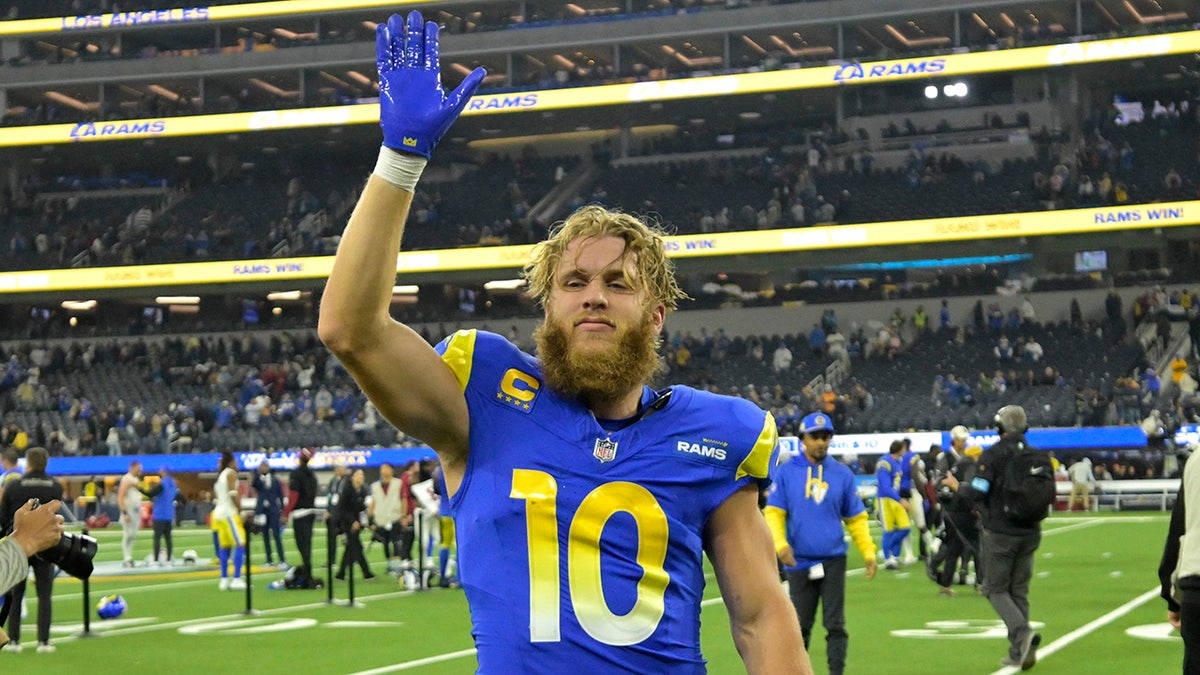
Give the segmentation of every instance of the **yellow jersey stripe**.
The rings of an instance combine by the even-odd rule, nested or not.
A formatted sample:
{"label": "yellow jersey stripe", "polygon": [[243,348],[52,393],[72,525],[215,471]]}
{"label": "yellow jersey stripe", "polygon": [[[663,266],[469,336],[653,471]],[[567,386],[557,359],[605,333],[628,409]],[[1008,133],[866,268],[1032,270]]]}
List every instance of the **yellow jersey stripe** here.
{"label": "yellow jersey stripe", "polygon": [[456,331],[449,339],[445,350],[442,356],[443,361],[448,365],[459,383],[460,389],[464,394],[470,378],[477,333],[474,329]]}
{"label": "yellow jersey stripe", "polygon": [[764,420],[764,424],[756,442],[748,455],[739,466],[734,480],[739,480],[743,477],[748,475],[755,478],[767,478],[769,474],[771,457],[778,442],[778,434],[775,420],[771,414],[767,413]]}

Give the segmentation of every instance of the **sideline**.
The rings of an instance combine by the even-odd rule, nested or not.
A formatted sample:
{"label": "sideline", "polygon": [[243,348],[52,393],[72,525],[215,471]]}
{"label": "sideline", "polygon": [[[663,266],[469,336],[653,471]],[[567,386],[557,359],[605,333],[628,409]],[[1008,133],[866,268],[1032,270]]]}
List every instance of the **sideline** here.
{"label": "sideline", "polygon": [[[1161,588],[1155,587],[1139,596],[1102,616],[1064,635],[1043,648],[1038,648],[1038,657],[1039,663],[1044,657],[1052,655],[1070,644],[1125,615],[1149,601],[1160,596]],[[1020,668],[1016,666],[1008,666],[995,671],[990,675],[1005,675],[1020,672]]]}
{"label": "sideline", "polygon": [[[202,624],[217,621],[245,618],[246,614],[241,612],[230,614],[193,618],[173,622],[134,626],[109,630],[96,631],[105,636],[115,636],[136,633],[177,628],[193,624]],[[257,616],[284,614],[291,612],[316,609],[331,606],[325,600],[315,602],[255,611]],[[356,597],[356,602],[363,602],[411,595],[415,591],[403,590]],[[74,641],[81,638],[77,635],[71,635],[54,639],[54,643],[62,643]]]}

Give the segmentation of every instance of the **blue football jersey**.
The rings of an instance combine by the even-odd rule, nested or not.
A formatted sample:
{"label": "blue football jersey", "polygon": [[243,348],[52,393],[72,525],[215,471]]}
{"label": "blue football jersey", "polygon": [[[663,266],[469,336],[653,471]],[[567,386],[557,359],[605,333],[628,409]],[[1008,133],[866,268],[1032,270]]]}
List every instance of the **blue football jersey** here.
{"label": "blue football jersey", "polygon": [[705,523],[723,501],[747,483],[766,487],[777,448],[777,435],[773,418],[750,402],[678,386],[659,394],[644,388],[642,415],[623,428],[609,433],[582,403],[559,396],[545,385],[538,362],[496,334],[460,330],[437,347],[458,378],[470,411],[470,446],[464,479],[449,503],[457,526],[460,578],[469,602],[480,673],[625,672],[654,673],[703,673],[706,665],[699,648],[699,614],[704,585],[702,540]]}

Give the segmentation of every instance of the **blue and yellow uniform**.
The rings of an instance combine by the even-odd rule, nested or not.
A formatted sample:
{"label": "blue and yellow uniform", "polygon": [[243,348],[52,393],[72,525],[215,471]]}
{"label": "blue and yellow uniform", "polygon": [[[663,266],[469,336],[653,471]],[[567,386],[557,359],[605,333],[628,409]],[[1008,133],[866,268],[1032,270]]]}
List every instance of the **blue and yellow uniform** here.
{"label": "blue and yellow uniform", "polygon": [[460,330],[436,347],[462,386],[471,419],[469,452],[463,482],[450,500],[460,546],[459,575],[470,605],[480,673],[619,672],[703,673],[706,665],[699,648],[699,605],[705,585],[702,548],[705,523],[718,507],[741,487],[753,483],[765,488],[778,441],[773,418],[749,402],[678,386],[659,394],[644,387],[639,416],[617,423],[598,421],[582,403],[559,396],[545,385],[538,362],[496,334]]}
{"label": "blue and yellow uniform", "polygon": [[451,560],[451,549],[455,547],[455,527],[453,518],[450,514],[450,501],[445,480],[441,466],[435,468],[432,476],[439,499],[439,513],[438,517],[440,534],[439,539],[439,582],[442,587],[449,587],[457,570],[457,562]]}
{"label": "blue and yellow uniform", "polygon": [[876,466],[878,500],[883,527],[883,552],[889,566],[893,566],[898,558],[903,540],[907,535],[911,524],[906,510],[901,503],[900,489],[902,469],[901,456],[889,454],[878,459]]}
{"label": "blue and yellow uniform", "polygon": [[[844,537],[844,522],[864,557],[874,558],[876,548],[870,537],[866,510],[854,482],[853,474],[847,466],[828,456],[823,461],[815,464],[802,452],[792,459],[778,466],[773,474],[765,511],[778,548],[782,538],[792,548],[796,561],[796,566],[785,566],[784,570],[806,570],[829,559],[846,555],[848,547]],[[784,528],[778,527],[782,520]]]}

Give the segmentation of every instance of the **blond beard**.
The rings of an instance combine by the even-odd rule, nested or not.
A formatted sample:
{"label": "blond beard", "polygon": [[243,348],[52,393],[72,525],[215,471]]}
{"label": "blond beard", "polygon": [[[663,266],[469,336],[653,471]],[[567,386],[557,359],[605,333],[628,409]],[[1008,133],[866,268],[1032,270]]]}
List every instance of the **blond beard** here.
{"label": "blond beard", "polygon": [[566,398],[580,398],[590,403],[615,400],[648,383],[662,367],[658,355],[659,337],[654,328],[651,313],[648,309],[642,319],[629,328],[620,329],[616,341],[605,348],[596,350],[584,350],[572,343],[571,329],[550,315],[533,333],[544,378],[550,388]]}

